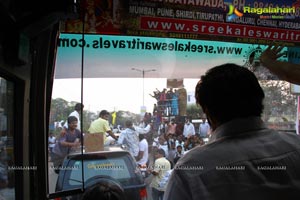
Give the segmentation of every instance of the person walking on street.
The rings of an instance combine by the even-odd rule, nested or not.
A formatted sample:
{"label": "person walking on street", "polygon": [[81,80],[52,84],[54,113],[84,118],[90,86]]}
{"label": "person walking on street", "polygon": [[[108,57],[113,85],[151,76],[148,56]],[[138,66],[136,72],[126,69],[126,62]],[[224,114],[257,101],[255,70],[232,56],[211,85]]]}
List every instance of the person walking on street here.
{"label": "person walking on street", "polygon": [[143,134],[139,134],[139,151],[137,159],[137,163],[140,167],[142,166],[146,166],[148,162],[148,155],[149,157],[148,152],[148,143],[146,139],[145,140],[145,135]]}
{"label": "person walking on street", "polygon": [[164,190],[165,192],[165,186],[164,188],[160,188],[160,183],[164,177],[166,173],[170,170],[171,170],[171,165],[169,161],[165,158],[165,151],[162,149],[158,149],[155,153],[155,159],[156,159],[154,163],[153,170],[150,169],[150,173],[154,176],[150,185],[150,186],[152,189],[152,200],[163,200]]}
{"label": "person walking on street", "polygon": [[56,143],[56,138],[52,132],[49,133],[48,142],[48,144],[50,155],[53,151],[53,149]]}
{"label": "person walking on street", "polygon": [[68,129],[62,131],[60,136],[57,141],[53,149],[51,156],[51,160],[54,166],[54,170],[57,174],[59,172],[60,168],[65,157],[66,156],[70,153],[76,150],[75,149],[75,148],[80,146],[81,133],[77,128],[77,126],[78,122],[76,117],[75,116],[71,116],[67,118],[68,125]]}

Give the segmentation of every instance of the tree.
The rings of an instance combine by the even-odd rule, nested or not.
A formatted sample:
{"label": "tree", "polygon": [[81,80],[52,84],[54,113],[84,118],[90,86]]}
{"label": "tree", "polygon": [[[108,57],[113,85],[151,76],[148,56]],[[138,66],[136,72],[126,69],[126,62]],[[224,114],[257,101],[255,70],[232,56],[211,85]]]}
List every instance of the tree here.
{"label": "tree", "polygon": [[57,99],[52,99],[51,104],[51,109],[50,111],[52,115],[53,122],[56,121],[66,120],[69,114],[74,108],[74,106],[70,105],[71,104],[67,101],[61,98],[55,98]]}
{"label": "tree", "polygon": [[291,94],[290,89],[290,83],[283,81],[267,80],[263,80],[265,81],[260,81],[260,83],[265,93],[264,108],[263,119],[267,122],[270,118],[271,117],[280,117],[284,121],[287,116],[293,121],[295,121],[296,115],[297,103],[296,99],[296,95]]}
{"label": "tree", "polygon": [[204,114],[202,108],[199,106],[195,104],[191,104],[187,106],[187,116],[191,117],[193,119],[198,119]]}
{"label": "tree", "polygon": [[[51,104],[51,111],[50,109],[51,117],[50,124],[53,124],[54,122],[63,121],[65,122],[67,119],[70,113],[74,111],[74,109],[75,105],[80,102],[77,102],[73,101],[69,102],[61,98],[55,98],[57,99],[52,99]],[[96,114],[88,111],[86,111],[84,110],[82,114],[82,123],[83,129],[82,127],[83,132],[86,132],[90,125],[90,123],[92,119],[95,115]]]}

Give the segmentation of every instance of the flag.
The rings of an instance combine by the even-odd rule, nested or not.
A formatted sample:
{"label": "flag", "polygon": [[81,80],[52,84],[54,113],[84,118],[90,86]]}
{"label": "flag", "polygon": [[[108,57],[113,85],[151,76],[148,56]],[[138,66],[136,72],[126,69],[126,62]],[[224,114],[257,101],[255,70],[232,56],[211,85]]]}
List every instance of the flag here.
{"label": "flag", "polygon": [[115,112],[117,111],[113,112],[112,116],[111,114],[112,118],[112,125],[115,125],[116,121],[117,113]]}

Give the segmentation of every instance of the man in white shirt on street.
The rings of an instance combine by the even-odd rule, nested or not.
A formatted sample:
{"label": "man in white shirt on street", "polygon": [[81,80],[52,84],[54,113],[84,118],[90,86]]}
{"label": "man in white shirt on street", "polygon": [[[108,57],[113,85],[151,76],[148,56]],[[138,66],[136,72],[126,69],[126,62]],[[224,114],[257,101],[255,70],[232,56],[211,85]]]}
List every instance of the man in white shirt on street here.
{"label": "man in white shirt on street", "polygon": [[140,139],[139,146],[139,151],[137,159],[137,163],[139,166],[143,166],[147,164],[148,160],[148,143],[146,139],[145,140],[145,135],[143,134],[139,134],[139,141]]}
{"label": "man in white shirt on street", "polygon": [[202,122],[199,126],[199,135],[201,138],[205,138],[209,136],[208,135],[210,129],[210,125],[209,125],[207,120],[205,119],[207,118],[203,118],[202,121]]}
{"label": "man in white shirt on street", "polygon": [[186,138],[192,135],[195,135],[195,129],[193,124],[191,123],[189,118],[186,118],[186,121],[184,127],[183,134],[185,138]]}

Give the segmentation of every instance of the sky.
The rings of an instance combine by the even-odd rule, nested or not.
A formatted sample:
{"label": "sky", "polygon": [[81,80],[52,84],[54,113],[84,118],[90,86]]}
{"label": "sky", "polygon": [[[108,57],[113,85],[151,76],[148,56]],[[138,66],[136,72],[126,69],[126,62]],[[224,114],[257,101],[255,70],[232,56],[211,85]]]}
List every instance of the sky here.
{"label": "sky", "polygon": [[[141,78],[92,78],[88,78],[83,80],[83,103],[85,106],[84,110],[88,110],[95,113],[104,109],[110,111],[129,111],[135,113],[140,113],[140,109],[143,103],[143,79]],[[55,79],[53,87],[52,98],[62,98],[68,101],[72,101],[81,102],[81,79]],[[148,94],[153,95],[153,91],[157,89],[161,91],[164,87],[165,89],[167,84],[167,79],[144,78],[144,99],[147,112],[152,112],[153,106],[156,102],[156,100]],[[188,93],[189,92],[194,92],[195,85],[200,79],[184,79],[184,85]]]}

